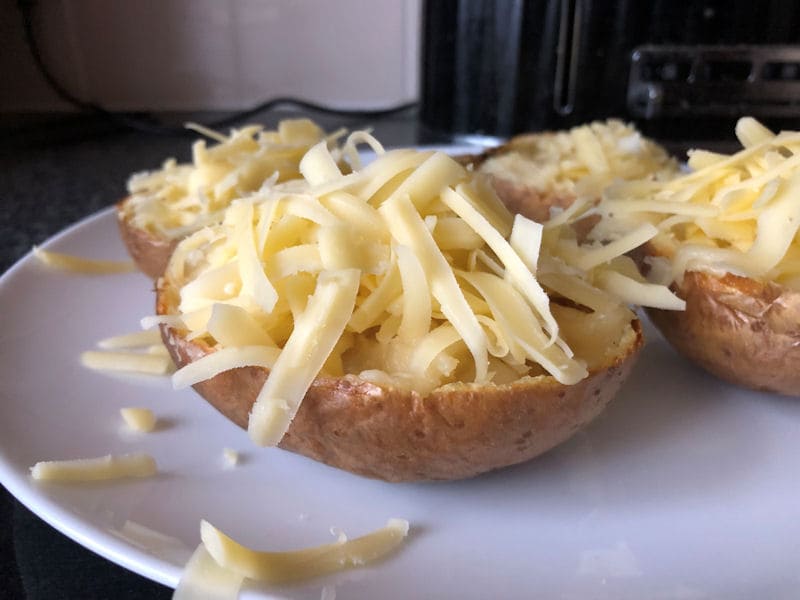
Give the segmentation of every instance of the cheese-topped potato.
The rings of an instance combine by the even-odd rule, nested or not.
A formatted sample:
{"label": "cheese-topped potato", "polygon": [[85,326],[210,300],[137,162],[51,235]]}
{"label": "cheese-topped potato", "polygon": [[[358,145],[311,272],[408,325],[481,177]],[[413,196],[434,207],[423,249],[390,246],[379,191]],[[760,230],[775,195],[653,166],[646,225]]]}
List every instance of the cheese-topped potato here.
{"label": "cheese-topped potato", "polygon": [[662,180],[671,178],[678,173],[677,165],[659,145],[643,136],[633,126],[613,119],[594,122],[564,131],[524,134],[513,138],[507,143],[472,159],[474,167],[489,176],[499,196],[513,213],[519,213],[541,223],[550,219],[553,208],[563,209],[569,206],[579,197],[596,201],[606,186],[617,180]]}
{"label": "cheese-topped potato", "polygon": [[312,147],[299,164],[305,185],[277,186],[231,204],[222,223],[199,231],[179,243],[158,286],[157,312],[171,320],[162,326],[163,338],[179,368],[172,379],[176,387],[193,385],[209,402],[247,431],[257,444],[282,447],[353,472],[394,481],[462,478],[532,458],[566,439],[599,414],[620,387],[643,343],[640,328],[626,301],[680,308],[683,304],[665,287],[647,282],[624,254],[652,232],[646,227],[608,245],[580,246],[571,227],[544,226],[519,215],[512,217],[483,176],[469,172],[446,154],[403,149],[381,153],[373,163],[343,175],[324,142]]}
{"label": "cheese-topped potato", "polygon": [[610,186],[596,211],[604,217],[591,236],[608,240],[633,227],[652,226],[659,231],[642,250],[644,268],[663,283],[670,283],[677,294],[686,301],[686,311],[678,314],[649,309],[650,316],[663,334],[679,351],[719,377],[744,386],[791,395],[800,395],[800,236],[800,132],[773,133],[752,118],[742,118],[735,129],[743,148],[730,156],[701,150],[690,151],[688,164],[692,171],[668,182],[628,182]]}
{"label": "cheese-topped potato", "polygon": [[[121,236],[132,258],[141,271],[153,278],[160,276],[176,243],[188,234],[221,221],[225,210],[232,200],[269,185],[300,177],[299,161],[310,147],[325,139],[325,132],[309,119],[288,119],[280,122],[275,130],[266,130],[260,125],[245,126],[226,135],[195,125],[188,126],[214,141],[214,145],[209,148],[204,138],[193,143],[191,163],[179,163],[169,158],[158,170],[133,174],[128,183],[129,196],[117,205]],[[330,136],[331,141],[341,134]]]}

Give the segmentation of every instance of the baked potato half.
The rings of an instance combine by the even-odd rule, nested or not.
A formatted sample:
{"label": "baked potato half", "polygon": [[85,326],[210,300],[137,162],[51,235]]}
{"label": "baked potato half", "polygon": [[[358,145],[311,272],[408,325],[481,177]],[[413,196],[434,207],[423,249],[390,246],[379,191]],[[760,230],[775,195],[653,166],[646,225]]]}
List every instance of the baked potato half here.
{"label": "baked potato half", "polygon": [[355,473],[393,481],[464,478],[529,459],[559,444],[598,415],[617,392],[643,344],[640,325],[621,297],[591,284],[592,273],[624,290],[648,287],[612,270],[613,248],[579,249],[572,228],[548,229],[520,215],[512,218],[482,175],[471,173],[443,153],[400,149],[382,154],[365,168],[344,176],[322,144],[303,158],[305,189],[295,186],[290,194],[274,188],[231,204],[222,223],[197,232],[178,244],[157,287],[157,312],[163,316],[162,337],[179,369],[173,379],[177,387],[191,385],[227,418],[245,428],[257,445],[278,446]]}
{"label": "baked potato half", "polygon": [[580,196],[594,201],[599,199],[604,188],[615,180],[668,179],[678,173],[677,164],[660,145],[642,136],[632,125],[614,119],[603,122],[598,121],[564,131],[525,134],[514,137],[506,143],[477,156],[465,158],[465,162],[471,162],[474,169],[489,176],[498,195],[512,213],[518,213],[538,222],[548,221],[555,212],[565,210]]}
{"label": "baked potato half", "polygon": [[711,373],[729,382],[754,389],[795,396],[800,395],[800,292],[776,284],[730,274],[718,275],[690,270],[673,288],[677,295],[686,301],[686,311],[670,311],[648,308],[647,314],[668,342],[683,355]]}
{"label": "baked potato half", "polygon": [[225,210],[232,200],[257,190],[263,186],[300,178],[299,162],[309,147],[326,139],[324,131],[308,119],[282,120],[274,131],[269,131],[258,125],[245,126],[226,135],[198,126],[189,126],[217,143],[208,148],[205,140],[197,140],[192,147],[192,163],[179,163],[169,158],[158,170],[134,174],[128,181],[129,196],[116,205],[121,238],[138,269],[154,280],[163,273],[170,255],[179,240],[199,229],[221,221]]}
{"label": "baked potato half", "polygon": [[142,227],[137,227],[133,222],[130,211],[124,205],[130,198],[126,198],[117,204],[118,224],[120,236],[137,269],[150,278],[154,280],[164,273],[171,254],[179,240],[155,233]]}
{"label": "baked potato half", "polygon": [[800,397],[800,244],[797,231],[800,223],[800,169],[797,162],[800,151],[800,132],[773,133],[752,118],[742,118],[735,129],[744,149],[729,155],[698,150],[690,153],[688,173],[662,184],[625,184],[610,189],[596,211],[605,217],[591,235],[609,238],[619,231],[646,223],[653,225],[654,237],[637,251],[643,271],[653,268],[654,279],[671,286],[674,292],[687,303],[685,312],[669,312],[648,308],[650,318],[676,350],[716,376],[744,387]]}

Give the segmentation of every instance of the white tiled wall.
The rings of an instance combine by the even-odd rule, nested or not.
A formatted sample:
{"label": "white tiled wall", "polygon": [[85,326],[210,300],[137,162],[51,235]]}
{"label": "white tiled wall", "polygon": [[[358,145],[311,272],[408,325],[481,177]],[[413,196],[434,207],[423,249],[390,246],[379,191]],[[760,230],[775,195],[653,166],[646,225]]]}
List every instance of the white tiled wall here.
{"label": "white tiled wall", "polygon": [[[241,109],[275,96],[297,96],[339,107],[383,107],[414,99],[418,89],[419,22],[420,0],[39,0],[36,29],[46,61],[61,82],[77,96],[116,110],[154,109],[173,110],[210,109]],[[19,16],[14,1],[0,2],[0,55],[0,110],[45,110],[64,107],[39,78],[24,44]]]}

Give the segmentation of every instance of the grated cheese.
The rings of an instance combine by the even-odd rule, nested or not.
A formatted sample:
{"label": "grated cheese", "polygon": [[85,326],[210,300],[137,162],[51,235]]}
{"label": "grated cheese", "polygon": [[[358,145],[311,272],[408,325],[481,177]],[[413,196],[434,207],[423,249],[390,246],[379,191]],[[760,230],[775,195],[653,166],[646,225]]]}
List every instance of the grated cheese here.
{"label": "grated cheese", "polygon": [[107,455],[102,457],[70,460],[37,462],[31,469],[31,476],[36,480],[66,482],[84,482],[115,479],[148,477],[156,474],[157,470],[156,462],[150,455],[142,453],[119,455]]}
{"label": "grated cheese", "polygon": [[610,262],[614,258],[632,250],[647,242],[658,234],[658,229],[650,223],[645,223],[636,229],[614,241],[596,248],[585,251],[576,262],[576,265],[583,270],[588,270],[599,265]]}
{"label": "grated cheese", "polygon": [[206,324],[206,330],[218,343],[224,346],[264,346],[275,347],[275,343],[257,320],[245,308],[232,304],[220,302],[213,304],[210,316]]}
{"label": "grated cheese", "polygon": [[775,137],[774,133],[755,119],[751,117],[742,117],[737,123],[735,127],[735,133],[742,146],[746,148],[768,141]]}
{"label": "grated cheese", "polygon": [[217,529],[205,520],[201,522],[201,538],[204,547],[219,566],[243,577],[273,584],[280,584],[306,580],[352,568],[364,566],[385,556],[396,549],[408,535],[409,523],[401,519],[390,519],[385,527],[360,537],[349,540],[343,535],[336,542],[316,547],[286,552],[261,552],[252,550],[243,546]]}
{"label": "grated cheese", "polygon": [[[561,334],[545,288],[591,310],[614,316],[614,323],[629,323],[634,316],[623,304],[631,296],[663,302],[662,290],[627,283],[619,295],[600,289],[616,287],[598,275],[601,271],[627,274],[627,265],[615,259],[629,244],[623,241],[602,249],[579,247],[569,227],[546,227],[508,213],[484,176],[470,173],[444,153],[397,150],[381,153],[365,168],[343,176],[326,145],[320,142],[303,161],[304,179],[287,188],[273,188],[261,196],[234,200],[221,222],[181,240],[168,267],[167,278],[179,288],[174,326],[214,351],[174,373],[175,387],[193,385],[230,369],[257,365],[271,370],[249,416],[249,434],[260,445],[275,445],[281,440],[315,377],[357,374],[372,382],[425,393],[449,383],[473,381],[501,385],[522,377],[546,372],[561,383],[572,384],[586,376],[591,365],[576,356]],[[256,290],[256,280],[275,292],[267,304]],[[371,138],[357,135],[350,140],[371,143]]]}
{"label": "grated cheese", "polygon": [[222,453],[224,464],[226,468],[232,468],[238,465],[240,460],[240,454],[236,451],[230,448],[224,448]]}
{"label": "grated cheese", "polygon": [[357,148],[358,144],[365,144],[369,145],[373,152],[377,155],[381,155],[385,153],[383,145],[375,138],[366,131],[355,131],[348,136],[346,141],[342,148],[342,152],[348,159],[350,165],[356,170],[360,170],[363,166]]}
{"label": "grated cheese", "polygon": [[342,174],[334,159],[328,149],[326,141],[322,141],[312,147],[303,157],[299,166],[300,172],[303,176],[312,186],[325,184],[340,179]]}
{"label": "grated cheese", "polygon": [[509,240],[509,244],[518,255],[528,270],[535,275],[538,267],[539,257],[542,242],[543,226],[519,214],[515,215],[514,222]]}
{"label": "grated cheese", "polygon": [[[237,248],[240,265],[241,292],[248,297],[263,311],[268,313],[272,310],[277,300],[277,293],[274,287],[265,274],[259,259],[254,233],[252,228],[253,216],[253,205],[249,203],[239,203],[229,208],[229,216],[236,219],[237,225],[234,233],[237,243]],[[234,290],[238,287],[235,282],[230,282]],[[242,213],[237,215],[236,211]]]}
{"label": "grated cheese", "polygon": [[686,270],[700,270],[715,273],[729,272],[757,279],[791,282],[794,269],[792,250],[797,248],[800,219],[800,132],[781,132],[778,136],[751,117],[744,117],[736,124],[736,134],[744,148],[730,156],[698,150],[690,153],[689,165],[694,171],[650,187],[647,191],[611,185],[596,211],[605,217],[601,226],[591,233],[594,238],[611,238],[632,227],[656,228],[658,234],[652,238],[652,243],[672,260],[671,280],[680,280]]}
{"label": "grated cheese", "polygon": [[121,408],[120,413],[127,426],[131,429],[138,432],[145,433],[151,432],[155,428],[156,422],[156,418],[154,414],[150,409],[134,407]]}
{"label": "grated cheese", "polygon": [[400,340],[411,342],[424,336],[430,330],[431,316],[431,294],[424,269],[418,258],[409,247],[401,245],[395,245],[394,250],[397,256],[397,263],[400,274],[403,291],[402,297],[403,303],[401,311],[401,318],[397,333]]}
{"label": "grated cheese", "polygon": [[479,171],[538,191],[542,194],[560,197],[580,197],[599,198],[604,188],[616,180],[669,179],[678,173],[677,165],[660,146],[645,138],[633,127],[613,119],[603,122],[595,122],[565,131],[522,135],[512,139],[507,145],[508,150],[488,159],[479,167]]}
{"label": "grated cheese", "polygon": [[134,348],[154,345],[161,343],[161,339],[160,332],[156,329],[152,330],[140,331],[111,337],[101,340],[97,343],[98,347],[108,350]]}
{"label": "grated cheese", "polygon": [[140,326],[144,329],[150,329],[159,325],[164,324],[172,327],[181,328],[185,326],[181,317],[177,315],[148,315],[140,319]]}
{"label": "grated cheese", "polygon": [[184,568],[177,587],[171,600],[238,600],[241,586],[244,581],[244,576],[234,571],[220,566],[208,552],[202,541],[195,550]]}
{"label": "grated cheese", "polygon": [[405,196],[397,196],[382,205],[380,210],[390,225],[393,237],[400,243],[408,245],[420,261],[428,279],[432,295],[441,306],[441,310],[448,320],[457,330],[472,354],[475,363],[476,381],[485,381],[487,377],[488,363],[485,335],[464,296],[446,259],[436,245],[435,241],[409,199]]}
{"label": "grated cheese", "polygon": [[56,269],[83,274],[111,274],[132,272],[136,270],[134,263],[130,261],[117,261],[90,259],[82,257],[45,250],[34,245],[33,250],[33,254],[39,261],[48,266]]}
{"label": "grated cheese", "polygon": [[536,311],[543,322],[545,329],[551,334],[551,342],[558,336],[558,326],[549,309],[549,298],[536,280],[534,274],[526,268],[524,262],[507,241],[464,197],[468,195],[460,185],[457,191],[446,189],[442,195],[442,201],[464,220],[479,235],[484,239],[489,247],[501,261],[506,270],[506,275],[512,282]]}
{"label": "grated cheese", "polygon": [[259,445],[277,445],[288,428],[306,392],[324,364],[340,337],[352,313],[359,284],[359,274],[357,270],[350,269],[339,271],[327,271],[320,274],[316,288],[304,312],[295,319],[294,329],[274,364],[271,373],[253,405],[248,427],[250,438]]}
{"label": "grated cheese", "polygon": [[220,222],[232,200],[246,194],[263,191],[281,183],[300,177],[299,162],[309,149],[317,144],[327,144],[330,140],[318,126],[308,119],[291,119],[280,122],[276,131],[266,131],[260,126],[254,125],[232,130],[228,136],[190,123],[189,128],[214,140],[218,144],[208,149],[204,140],[194,142],[192,164],[179,164],[173,159],[166,160],[159,170],[135,174],[128,181],[129,198],[122,207],[121,218],[127,219],[136,227],[168,239],[179,239],[200,229]]}
{"label": "grated cheese", "polygon": [[601,288],[615,294],[631,304],[669,310],[685,310],[686,302],[678,297],[662,284],[641,282],[614,271],[602,271],[596,276],[596,280]]}
{"label": "grated cheese", "polygon": [[186,365],[179,369],[173,374],[172,381],[174,389],[182,389],[208,379],[222,372],[235,368],[249,366],[255,366],[267,368],[273,368],[281,352],[275,347],[261,346],[245,346],[241,347],[233,346],[234,347],[221,348]]}

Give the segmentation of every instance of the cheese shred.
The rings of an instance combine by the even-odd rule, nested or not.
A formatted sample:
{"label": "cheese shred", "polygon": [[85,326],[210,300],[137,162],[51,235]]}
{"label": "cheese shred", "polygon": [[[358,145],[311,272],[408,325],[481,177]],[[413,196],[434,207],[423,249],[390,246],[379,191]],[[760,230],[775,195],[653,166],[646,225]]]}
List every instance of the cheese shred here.
{"label": "cheese shred", "polygon": [[310,579],[353,568],[364,566],[385,556],[398,548],[408,535],[409,523],[401,519],[390,519],[384,527],[363,536],[347,540],[346,536],[342,536],[335,542],[307,549],[284,552],[272,552],[256,551],[243,546],[204,520],[201,524],[201,538],[204,547],[217,564],[231,572],[243,577],[272,584],[282,584]]}
{"label": "cheese shred", "polygon": [[131,352],[107,351],[85,351],[80,356],[82,365],[92,370],[124,372],[148,375],[163,375],[168,373],[173,369],[173,364],[169,356]]}
{"label": "cheese shred", "polygon": [[34,246],[33,255],[41,262],[47,266],[55,269],[82,274],[108,274],[127,273],[137,270],[132,261],[117,261],[92,259],[50,251]]}
{"label": "cheese shred", "polygon": [[31,475],[35,480],[65,482],[84,482],[115,479],[148,477],[156,474],[157,468],[155,460],[149,455],[142,453],[120,455],[108,455],[97,458],[38,462],[31,469]]}

